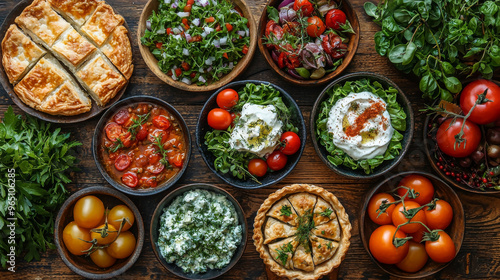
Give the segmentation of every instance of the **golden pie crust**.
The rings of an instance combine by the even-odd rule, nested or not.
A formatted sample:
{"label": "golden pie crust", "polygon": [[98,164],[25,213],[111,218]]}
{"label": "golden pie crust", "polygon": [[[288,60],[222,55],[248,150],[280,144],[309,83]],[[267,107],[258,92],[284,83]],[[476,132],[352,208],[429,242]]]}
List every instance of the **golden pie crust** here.
{"label": "golden pie crust", "polygon": [[110,6],[101,2],[92,15],[88,20],[81,28],[82,33],[94,41],[98,45],[96,46],[101,46],[111,34],[115,28],[124,23],[124,19],[119,15],[115,14],[111,6]]}
{"label": "golden pie crust", "polygon": [[93,13],[97,7],[100,1],[96,0],[48,0],[53,9],[55,10],[69,21],[76,25],[78,27],[82,26],[90,17]]}
{"label": "golden pie crust", "polygon": [[[342,262],[350,245],[351,227],[348,215],[342,205],[334,195],[322,188],[305,184],[295,184],[283,188],[272,194],[264,201],[257,213],[254,223],[254,229],[253,240],[258,252],[266,265],[276,274],[280,277],[286,277],[290,279],[315,280],[329,273]],[[266,224],[271,217],[275,218],[277,211],[275,204],[285,205],[282,200],[288,200],[299,215],[297,226],[300,226],[301,221],[306,218],[310,221],[320,221],[322,229],[318,236],[313,229],[306,235],[308,242],[299,242],[298,235],[288,236],[276,239],[265,245],[265,234]],[[325,212],[325,206],[330,206],[332,211]],[[317,217],[322,211],[324,218]],[[325,236],[321,236],[321,232],[325,229]],[[338,240],[331,239],[335,236]],[[281,261],[286,261],[285,266]],[[320,207],[316,212],[316,206]],[[274,220],[279,222],[283,220]]]}

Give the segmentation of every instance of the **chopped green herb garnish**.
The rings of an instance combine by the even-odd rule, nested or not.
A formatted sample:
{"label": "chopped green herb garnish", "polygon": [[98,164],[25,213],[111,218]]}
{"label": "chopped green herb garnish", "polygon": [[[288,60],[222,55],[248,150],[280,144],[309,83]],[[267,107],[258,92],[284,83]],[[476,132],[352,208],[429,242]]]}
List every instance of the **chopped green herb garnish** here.
{"label": "chopped green herb garnish", "polygon": [[330,217],[330,216],[333,212],[333,210],[329,208],[328,208],[324,211],[319,213],[320,215],[326,217]]}
{"label": "chopped green herb garnish", "polygon": [[279,249],[275,249],[278,254],[277,259],[285,266],[287,262],[289,256],[288,253],[292,254],[293,253],[293,249],[292,242],[288,242],[287,244],[282,245]]}
{"label": "chopped green herb garnish", "polygon": [[283,205],[281,209],[280,210],[281,213],[280,216],[286,216],[291,217],[292,214],[291,207],[287,205]]}

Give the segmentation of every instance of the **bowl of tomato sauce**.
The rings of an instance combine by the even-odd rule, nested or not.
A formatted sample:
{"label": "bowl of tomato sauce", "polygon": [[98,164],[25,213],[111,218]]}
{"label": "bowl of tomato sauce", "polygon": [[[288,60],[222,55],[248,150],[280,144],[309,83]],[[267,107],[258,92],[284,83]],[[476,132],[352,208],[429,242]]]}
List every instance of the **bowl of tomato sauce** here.
{"label": "bowl of tomato sauce", "polygon": [[135,96],[123,100],[115,104],[106,111],[99,121],[95,130],[92,143],[93,154],[97,167],[105,179],[115,188],[128,194],[140,196],[151,195],[161,192],[167,189],[178,181],[187,168],[191,152],[191,140],[187,125],[179,112],[171,105],[160,99],[148,96]]}

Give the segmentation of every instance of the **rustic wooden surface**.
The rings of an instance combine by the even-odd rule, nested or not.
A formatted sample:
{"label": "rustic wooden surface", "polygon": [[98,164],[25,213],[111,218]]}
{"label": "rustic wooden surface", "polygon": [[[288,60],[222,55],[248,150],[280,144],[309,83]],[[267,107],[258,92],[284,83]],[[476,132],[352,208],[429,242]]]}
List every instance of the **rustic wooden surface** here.
{"label": "rustic wooden surface", "polygon": [[[361,207],[364,196],[375,183],[383,179],[362,181],[343,178],[330,171],[318,158],[308,137],[305,151],[295,170],[284,180],[276,186],[248,191],[237,189],[223,184],[206,166],[195,147],[188,170],[175,187],[190,183],[203,182],[221,186],[230,192],[238,199],[246,213],[248,223],[251,231],[254,217],[260,205],[269,194],[286,185],[297,183],[313,184],[326,188],[337,196],[346,208],[353,226],[350,249],[339,270],[339,279],[391,279],[370,260],[359,238],[358,212]],[[472,194],[456,189],[465,209],[466,221],[465,239],[458,255],[451,265],[430,279],[454,279],[469,278],[480,279],[500,277],[500,196]],[[418,112],[423,105],[415,78],[403,74],[395,69],[386,58],[381,57],[374,51],[373,35],[380,28],[371,22],[361,7],[366,0],[351,0],[360,20],[361,28],[361,39],[357,53],[352,62],[345,72],[370,71],[384,75],[396,82],[409,97],[417,117],[415,136],[410,150],[401,164],[394,169],[392,173],[410,170],[420,170],[432,172],[425,156],[422,143],[422,127],[424,116]],[[174,105],[184,115],[193,136],[198,113],[208,95],[182,92],[166,85],[158,79],[146,67],[139,54],[137,43],[133,40],[135,71],[124,97],[136,95],[151,95],[161,98]],[[96,168],[91,152],[91,139],[98,117],[78,125],[59,125],[64,131],[71,132],[73,138],[84,143],[79,150],[81,173],[73,174],[73,183],[67,187],[72,191],[90,186],[107,184]],[[48,250],[40,260],[29,263],[19,262],[15,273],[0,271],[0,279],[77,279],[81,278],[66,267],[55,250]],[[239,79],[253,79],[270,81],[287,90],[297,101],[309,125],[310,110],[322,87],[302,88],[286,83],[270,70],[260,53],[257,52],[250,66]],[[154,255],[147,235],[141,257],[131,269],[118,278],[122,279],[177,279],[160,265]],[[252,241],[250,232],[246,252],[238,264],[222,278],[224,279],[266,279],[265,268],[256,251]],[[132,33],[132,39],[136,37],[137,22],[146,0],[107,0],[127,21]],[[149,229],[149,220],[156,205],[167,192],[147,198],[131,197],[141,211],[145,224],[145,228]],[[0,20],[2,21],[16,4],[17,0],[0,0]],[[264,0],[248,0],[257,21],[265,5]],[[0,88],[0,113],[3,113],[12,102],[4,90]]]}

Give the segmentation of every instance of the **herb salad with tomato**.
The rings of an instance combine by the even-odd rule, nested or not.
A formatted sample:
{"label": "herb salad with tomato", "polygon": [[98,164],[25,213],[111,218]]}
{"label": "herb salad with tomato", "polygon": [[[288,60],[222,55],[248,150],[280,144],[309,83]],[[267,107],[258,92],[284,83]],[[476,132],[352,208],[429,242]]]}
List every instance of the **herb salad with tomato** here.
{"label": "herb salad with tomato", "polygon": [[206,85],[218,80],[224,75],[228,74],[248,52],[250,47],[249,22],[243,15],[240,9],[228,0],[166,0],[159,2],[158,11],[152,13],[147,22],[147,28],[144,35],[141,39],[142,44],[148,47],[157,60],[160,69],[174,80],[190,85],[195,84],[199,86]]}
{"label": "herb salad with tomato", "polygon": [[179,120],[165,108],[151,103],[142,102],[126,106],[116,112],[105,124],[100,149],[102,164],[111,178],[131,188],[139,188],[143,189],[154,188],[178,174],[183,167],[186,155],[186,140]]}

